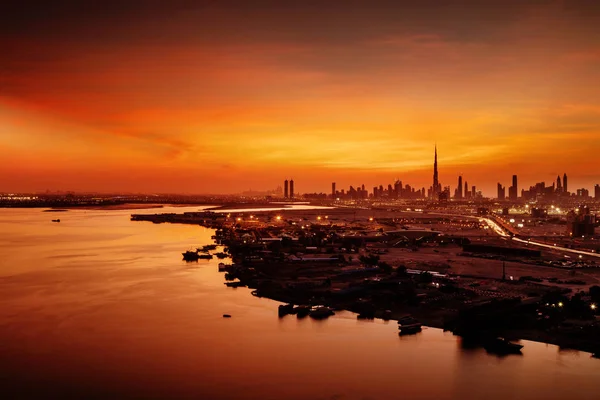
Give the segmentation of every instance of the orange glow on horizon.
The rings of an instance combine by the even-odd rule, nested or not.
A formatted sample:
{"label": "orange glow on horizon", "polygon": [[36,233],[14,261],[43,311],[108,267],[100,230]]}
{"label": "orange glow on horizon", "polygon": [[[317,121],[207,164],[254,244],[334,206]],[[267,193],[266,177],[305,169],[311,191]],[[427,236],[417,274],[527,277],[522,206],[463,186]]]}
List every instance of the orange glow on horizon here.
{"label": "orange glow on horizon", "polygon": [[[194,12],[171,22],[149,20],[101,43],[75,36],[64,39],[21,37],[0,40],[0,50],[21,49],[14,60],[0,61],[0,65],[18,71],[0,79],[0,138],[0,191],[78,190],[203,193],[232,193],[250,189],[265,190],[281,185],[285,176],[294,176],[298,192],[327,192],[333,180],[340,189],[363,184],[368,188],[398,179],[417,188],[431,185],[434,142],[438,145],[441,184],[455,187],[458,174],[493,197],[497,182],[508,183],[512,174],[518,174],[521,188],[542,180],[550,182],[567,171],[572,188],[600,183],[600,96],[592,83],[600,81],[598,43],[574,28],[583,22],[559,9],[523,9],[521,18],[494,26],[493,36],[482,27],[481,37],[462,37],[455,32],[423,32],[406,28],[394,32],[365,25],[338,38],[316,20],[314,28],[325,36],[317,41],[298,26],[281,26],[281,39],[255,32],[247,41],[214,25],[214,42],[190,34],[198,24]],[[173,33],[165,42],[139,41],[139,34],[150,29]],[[28,53],[35,54],[42,62],[32,62]]]}

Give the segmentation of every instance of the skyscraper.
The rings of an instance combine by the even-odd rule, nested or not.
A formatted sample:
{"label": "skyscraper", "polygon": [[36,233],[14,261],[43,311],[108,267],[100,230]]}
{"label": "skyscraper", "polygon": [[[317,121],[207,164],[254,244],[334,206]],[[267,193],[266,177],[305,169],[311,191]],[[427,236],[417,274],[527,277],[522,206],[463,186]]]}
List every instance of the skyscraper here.
{"label": "skyscraper", "polygon": [[561,177],[559,176],[561,175],[557,176],[556,185],[556,192],[558,193],[562,193],[563,189],[562,188]]}
{"label": "skyscraper", "polygon": [[336,195],[336,183],[334,182],[332,182],[332,198],[335,199]]}
{"label": "skyscraper", "polygon": [[434,166],[433,179],[433,183],[431,191],[431,195],[432,199],[437,199],[441,191],[441,185],[439,184],[438,173],[437,152],[437,144],[434,149]]}
{"label": "skyscraper", "polygon": [[464,194],[465,198],[469,198],[470,197],[469,195],[468,182],[465,181],[464,186]]}
{"label": "skyscraper", "polygon": [[459,175],[458,180],[457,195],[457,199],[462,199],[463,197],[462,177],[462,175]]}
{"label": "skyscraper", "polygon": [[563,180],[563,192],[566,194],[568,194],[568,184],[567,177],[566,173],[564,173]]}
{"label": "skyscraper", "polygon": [[509,187],[509,199],[512,200],[517,200],[518,196],[518,180],[517,175],[513,175],[512,180],[512,186]]}
{"label": "skyscraper", "polygon": [[290,192],[288,193],[290,194],[289,198],[293,199],[294,197],[294,181],[292,178],[289,183]]}
{"label": "skyscraper", "polygon": [[600,184],[596,184],[594,188],[594,196],[595,200],[600,200]]}
{"label": "skyscraper", "polygon": [[502,183],[498,183],[497,186],[497,196],[498,200],[505,200],[506,193],[505,188],[505,187],[500,184]]}
{"label": "skyscraper", "polygon": [[289,183],[287,179],[284,182],[284,198],[288,198],[289,196]]}

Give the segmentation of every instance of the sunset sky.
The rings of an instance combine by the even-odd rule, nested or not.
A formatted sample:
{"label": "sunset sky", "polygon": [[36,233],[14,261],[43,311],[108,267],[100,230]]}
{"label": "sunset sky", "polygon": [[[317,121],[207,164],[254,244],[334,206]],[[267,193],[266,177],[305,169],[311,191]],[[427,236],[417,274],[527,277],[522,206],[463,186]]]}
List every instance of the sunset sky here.
{"label": "sunset sky", "polygon": [[270,189],[292,176],[300,192],[328,191],[333,180],[339,189],[363,183],[368,187],[392,182],[396,177],[417,187],[431,186],[434,144],[438,146],[441,183],[455,187],[458,173],[493,197],[497,181],[509,187],[512,174],[519,174],[521,188],[544,180],[549,184],[565,171],[569,176],[569,190],[600,183],[600,8],[595,1],[495,1],[379,1],[135,1],[92,1],[2,2],[0,13],[0,192],[49,190],[208,193],[226,193]]}

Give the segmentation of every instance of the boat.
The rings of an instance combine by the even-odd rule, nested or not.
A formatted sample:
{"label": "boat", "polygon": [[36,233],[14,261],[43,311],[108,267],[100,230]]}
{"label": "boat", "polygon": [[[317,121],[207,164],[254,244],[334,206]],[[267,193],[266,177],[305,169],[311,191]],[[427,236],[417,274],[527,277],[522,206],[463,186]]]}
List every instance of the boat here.
{"label": "boat", "polygon": [[411,316],[405,316],[398,319],[399,331],[399,335],[406,335],[415,334],[422,331],[422,324],[417,320]]}
{"label": "boat", "polygon": [[198,258],[203,259],[211,259],[214,257],[210,254],[198,254]]}
{"label": "boat", "polygon": [[485,342],[483,346],[485,350],[490,353],[501,354],[501,355],[508,354],[521,354],[521,350],[523,347],[523,345],[518,344],[501,337],[497,337],[489,340]]}
{"label": "boat", "polygon": [[217,245],[212,244],[210,245],[204,245],[203,247],[199,248],[198,249],[199,252],[207,252],[211,250],[215,250],[217,246]]}
{"label": "boat", "polygon": [[399,335],[403,336],[404,335],[409,335],[418,333],[422,331],[422,327],[420,323],[419,324],[405,325],[399,327]]}
{"label": "boat", "polygon": [[245,286],[242,282],[238,281],[233,281],[231,282],[225,282],[225,285],[229,287],[237,288],[238,287]]}
{"label": "boat", "polygon": [[188,261],[197,261],[200,257],[200,256],[197,251],[187,251],[183,253],[182,252],[183,258],[183,260]]}
{"label": "boat", "polygon": [[281,318],[282,317],[293,312],[294,308],[293,304],[287,304],[285,305],[279,305],[278,310],[278,314]]}
{"label": "boat", "polygon": [[309,315],[311,311],[311,309],[309,306],[301,305],[296,307],[292,310],[296,313],[298,319],[299,318],[303,318]]}
{"label": "boat", "polygon": [[53,219],[52,222],[60,222],[60,219]]}
{"label": "boat", "polygon": [[336,314],[333,310],[328,307],[324,306],[317,306],[312,310],[310,311],[309,316],[314,319],[324,319],[329,317],[330,316]]}
{"label": "boat", "polygon": [[225,264],[221,262],[221,263],[218,264],[218,271],[221,272],[226,272],[229,266],[230,267],[232,266],[229,264]]}
{"label": "boat", "polygon": [[217,256],[217,258],[222,259],[229,257],[228,256],[227,254],[222,252],[217,252],[219,253],[215,253],[215,256]]}

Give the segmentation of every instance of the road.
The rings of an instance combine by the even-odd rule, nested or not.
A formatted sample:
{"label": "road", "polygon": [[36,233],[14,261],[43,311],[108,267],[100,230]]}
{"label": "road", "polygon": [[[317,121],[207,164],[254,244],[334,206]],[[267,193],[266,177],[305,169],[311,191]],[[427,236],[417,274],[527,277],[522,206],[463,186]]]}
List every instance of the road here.
{"label": "road", "polygon": [[[585,256],[597,258],[600,258],[600,254],[592,252],[572,249],[560,246],[554,245],[550,245],[532,240],[527,240],[514,236],[510,237],[514,241],[530,245],[557,250],[574,254],[581,256]],[[502,227],[491,218],[480,218],[480,221],[484,222],[497,234],[502,237],[508,237],[510,236],[503,227]]]}

